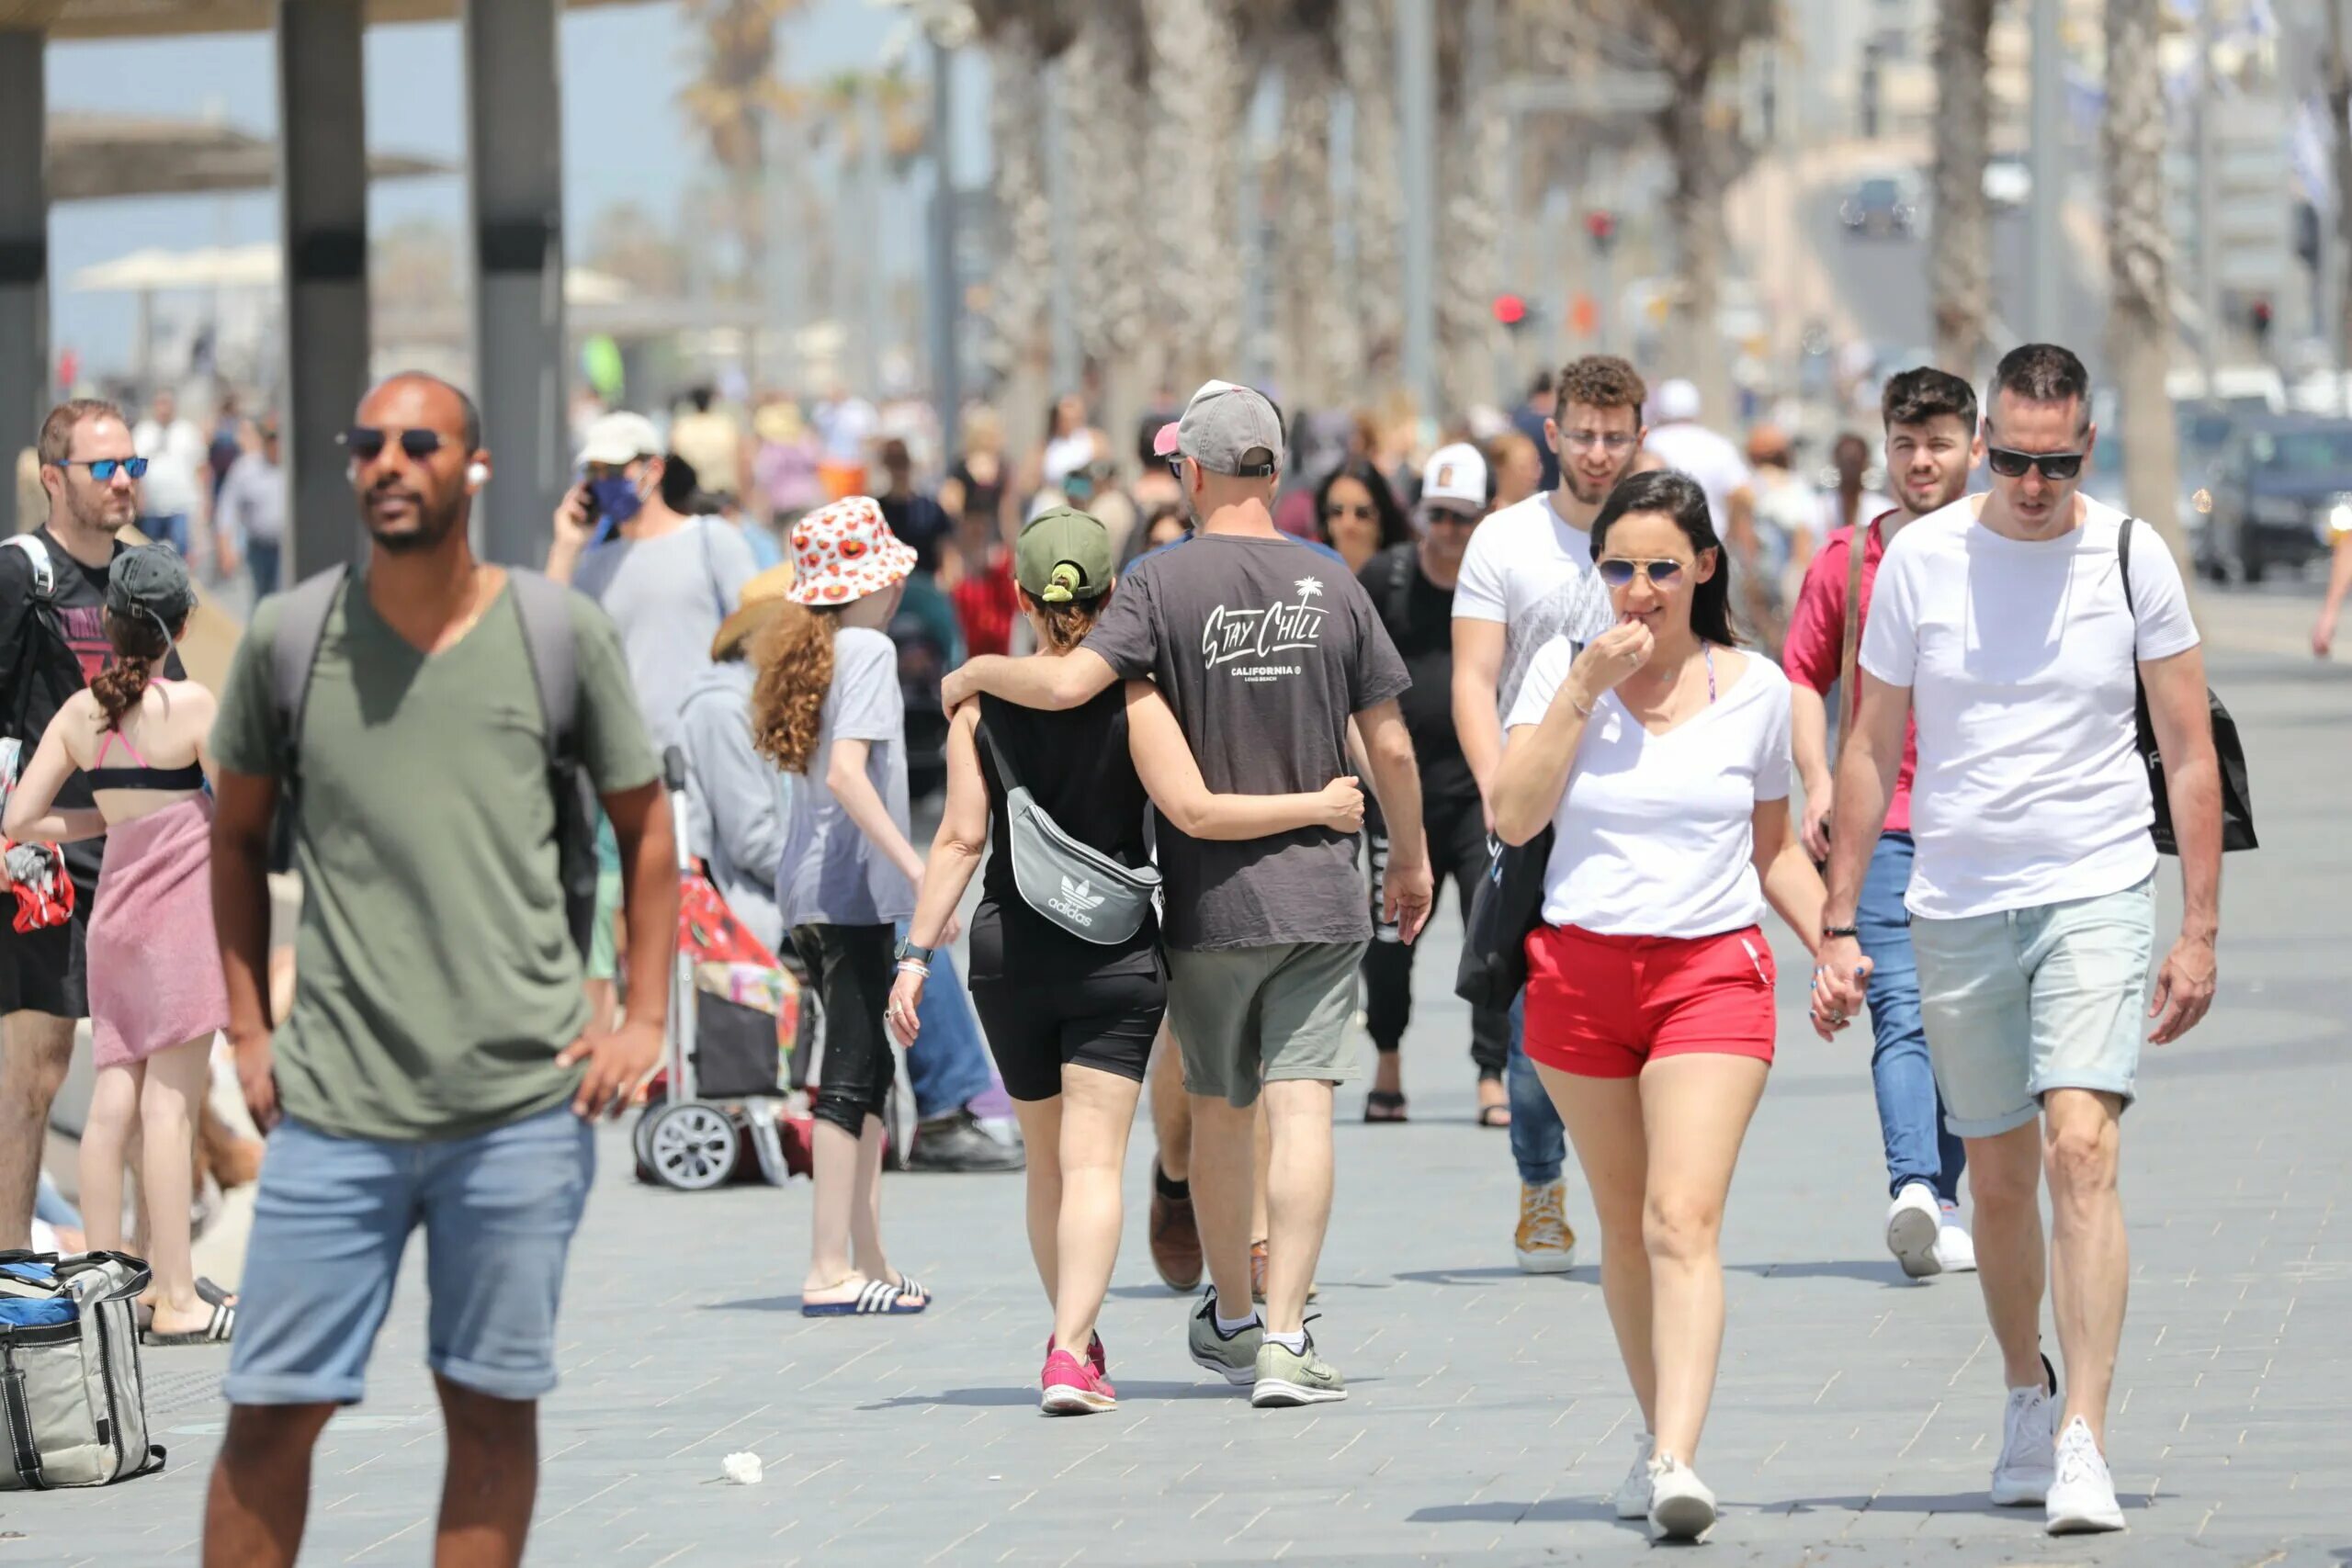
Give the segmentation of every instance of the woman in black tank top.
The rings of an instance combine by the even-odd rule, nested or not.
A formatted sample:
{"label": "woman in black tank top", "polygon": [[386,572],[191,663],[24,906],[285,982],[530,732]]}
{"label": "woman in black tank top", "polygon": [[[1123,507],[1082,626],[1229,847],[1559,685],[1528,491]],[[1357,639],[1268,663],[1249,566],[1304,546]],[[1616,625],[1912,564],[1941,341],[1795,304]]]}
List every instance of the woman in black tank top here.
{"label": "woman in black tank top", "polygon": [[[981,743],[980,725],[1039,806],[1062,831],[1128,867],[1146,863],[1145,803],[1195,839],[1250,839],[1320,825],[1352,833],[1361,827],[1364,799],[1353,778],[1337,779],[1318,793],[1259,796],[1210,794],[1170,709],[1149,682],[1133,682],[1067,712],[1031,711],[985,699],[958,709],[949,732],[946,811],[929,859],[888,1013],[894,1031],[911,1043],[931,949],[949,936],[954,914],[987,850],[989,853],[970,934],[969,988],[1028,1147],[1030,1240],[1055,1317],[1042,1380],[1042,1409],[1073,1415],[1114,1407],[1095,1325],[1116,1256],[1125,1145],[1166,999],[1164,964],[1152,918],[1125,941],[1101,945],[1072,935],[1029,906],[1013,883],[1004,781]],[[1057,508],[1032,520],[1018,537],[1014,572],[1044,659],[1077,649],[1102,609],[1112,590],[1113,553],[1102,525],[1086,513]]]}

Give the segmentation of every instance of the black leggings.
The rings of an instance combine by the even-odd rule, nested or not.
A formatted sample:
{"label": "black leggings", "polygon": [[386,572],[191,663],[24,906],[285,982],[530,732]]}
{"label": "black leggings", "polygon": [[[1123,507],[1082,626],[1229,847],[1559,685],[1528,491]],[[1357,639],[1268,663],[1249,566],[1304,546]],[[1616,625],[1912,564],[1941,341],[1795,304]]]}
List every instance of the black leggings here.
{"label": "black leggings", "polygon": [[[1412,963],[1418,947],[1401,942],[1396,928],[1381,920],[1382,883],[1386,868],[1388,842],[1384,825],[1375,817],[1369,821],[1374,936],[1363,960],[1368,1031],[1378,1052],[1396,1052],[1412,1016]],[[1465,798],[1442,795],[1424,796],[1424,824],[1435,884],[1453,880],[1465,929],[1474,893],[1490,861],[1479,798],[1474,794]],[[1510,1028],[1507,1010],[1472,1009],[1470,1054],[1482,1078],[1502,1075],[1510,1053]]]}
{"label": "black leggings", "polygon": [[882,1116],[895,1077],[895,1059],[885,1031],[884,1019],[894,976],[895,930],[890,926],[808,924],[793,930],[794,948],[814,978],[824,1014],[824,1043],[820,1083],[813,1103],[812,1116],[858,1136],[867,1116]]}

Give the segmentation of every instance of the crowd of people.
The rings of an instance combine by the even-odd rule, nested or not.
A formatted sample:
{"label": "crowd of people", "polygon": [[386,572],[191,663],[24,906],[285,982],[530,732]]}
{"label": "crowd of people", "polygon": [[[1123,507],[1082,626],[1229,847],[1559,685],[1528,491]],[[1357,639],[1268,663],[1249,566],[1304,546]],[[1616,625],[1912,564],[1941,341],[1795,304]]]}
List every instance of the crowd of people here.
{"label": "crowd of people", "polygon": [[[2140,1048],[2193,1028],[2213,998],[2222,801],[2197,637],[2173,558],[2078,490],[2097,439],[2081,362],[2051,344],[2004,358],[1986,393],[1929,367],[1887,383],[1882,451],[1842,443],[1834,495],[1792,504],[1786,439],[1759,429],[1742,450],[1701,423],[1695,392],[1595,355],[1545,377],[1508,430],[1440,445],[1411,468],[1377,428],[1331,432],[1319,472],[1293,460],[1307,432],[1254,389],[1216,379],[1137,433],[1132,479],[1075,399],[1057,401],[1035,461],[1016,466],[987,417],[926,493],[906,439],[850,396],[762,408],[748,436],[698,391],[661,428],[627,410],[587,420],[543,572],[479,561],[467,523],[495,461],[464,391],[423,374],[372,388],[344,437],[368,558],[264,601],[217,695],[185,679],[174,653],[195,594],[174,545],[122,548],[153,464],[118,410],[68,402],[40,433],[47,525],[0,554],[0,688],[26,755],[5,814],[15,929],[0,932],[7,1043],[0,1111],[0,1247],[25,1244],[42,1124],[84,1017],[101,1067],[81,1178],[91,1247],[121,1246],[122,1168],[138,1127],[153,1344],[229,1341],[231,1418],[209,1486],[207,1562],[290,1563],[300,1547],[315,1442],[336,1407],[357,1400],[409,1235],[427,1233],[428,1358],[449,1431],[441,1542],[517,1562],[529,1522],[566,1256],[594,1179],[594,1121],[629,1104],[662,1053],[680,887],[662,757],[684,764],[691,856],[737,916],[822,1001],[805,1316],[915,1316],[937,1298],[888,1260],[880,1201],[896,1087],[917,1102],[910,1165],[1025,1171],[1024,1225],[1051,1320],[1037,1391],[1050,1415],[1115,1408],[1102,1320],[1121,1232],[1126,1144],[1148,1088],[1154,1127],[1149,1253],[1189,1308],[1189,1357],[1265,1407],[1344,1400],[1349,1384],[1306,1317],[1333,1202],[1335,1092],[1374,1059],[1363,1120],[1408,1119],[1398,1055],[1413,1017],[1415,943],[1447,878],[1463,910],[1524,882],[1525,926],[1489,938],[1522,983],[1467,1021],[1478,1124],[1505,1129],[1521,1190],[1511,1246],[1528,1272],[1566,1271],[1589,1212],[1608,1312],[1641,1422],[1614,1510],[1672,1540],[1703,1537],[1718,1507],[1696,1467],[1725,1324],[1719,1244],[1743,1137],[1769,1082],[1778,1030],[1770,908],[1811,956],[1810,1021],[1827,1039],[1870,1011],[1893,1256],[1908,1276],[1978,1271],[2007,1388],[1992,1500],[2041,1506],[2052,1532],[2121,1528],[2104,1456],[2127,1269],[2116,1159]],[[196,1277],[185,1234],[187,1149],[216,1032],[270,1146],[239,1292]],[[2143,690],[2183,874],[2183,929],[2157,961],[2151,780],[2134,737]],[[305,890],[290,998],[271,983],[269,871],[283,848]],[[927,854],[917,845],[915,778],[933,753],[944,805]],[[978,1107],[1001,1089],[1021,1137],[994,1134]],[[2041,1349],[2045,1278],[2065,1377]],[[189,949],[155,977],[156,930]]]}

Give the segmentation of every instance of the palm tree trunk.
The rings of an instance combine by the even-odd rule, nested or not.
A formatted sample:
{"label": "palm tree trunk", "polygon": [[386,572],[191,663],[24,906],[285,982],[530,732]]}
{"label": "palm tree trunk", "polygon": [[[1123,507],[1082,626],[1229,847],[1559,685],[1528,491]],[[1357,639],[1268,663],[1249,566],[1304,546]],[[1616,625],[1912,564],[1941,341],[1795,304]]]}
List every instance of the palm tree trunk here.
{"label": "palm tree trunk", "polygon": [[1933,186],[1932,294],[1938,364],[1973,382],[1983,365],[1990,302],[1990,229],[1982,186],[1988,147],[1987,51],[1995,0],[1943,0],[1935,45],[1935,68],[1939,85]]}
{"label": "palm tree trunk", "polygon": [[2165,102],[2156,51],[2160,0],[2106,0],[2106,108],[2101,138],[2109,214],[2109,352],[2115,383],[2124,390],[2121,421],[2126,450],[2124,480],[2131,511],[2154,526],[2188,570],[2177,509],[2177,435],[2169,402],[2163,393],[2174,334],[2169,298],[2169,236],[2165,225],[2163,159],[2166,140]]}
{"label": "palm tree trunk", "polygon": [[1393,0],[1342,0],[1339,25],[1340,68],[1351,109],[1353,149],[1350,229],[1353,254],[1351,308],[1361,355],[1353,369],[1366,392],[1393,384],[1399,372],[1403,331],[1402,265],[1399,237],[1406,217],[1402,209]]}
{"label": "palm tree trunk", "polygon": [[1155,272],[1147,244],[1152,183],[1140,173],[1148,167],[1146,107],[1149,78],[1148,40],[1138,0],[1099,0],[1088,7],[1063,66],[1074,198],[1074,312],[1080,353],[1101,374],[1101,423],[1114,434],[1133,429],[1150,392],[1141,358],[1146,326],[1152,317]]}
{"label": "palm tree trunk", "polygon": [[1237,210],[1242,110],[1253,74],[1242,71],[1232,17],[1223,0],[1153,0],[1145,9],[1149,31],[1157,151],[1151,164],[1157,261],[1167,289],[1163,380],[1181,390],[1210,377],[1239,378],[1244,283]]}
{"label": "palm tree trunk", "polygon": [[1708,101],[1716,57],[1711,52],[1687,46],[1669,54],[1663,63],[1673,84],[1673,106],[1658,114],[1657,123],[1674,174],[1668,198],[1668,220],[1675,243],[1681,294],[1675,309],[1670,344],[1671,361],[1700,390],[1705,418],[1719,426],[1728,423],[1734,413],[1726,350],[1718,325],[1723,270],[1728,242],[1724,212],[1727,133]]}
{"label": "palm tree trunk", "polygon": [[2352,39],[2347,39],[2342,0],[2326,0],[2327,17],[2324,96],[2330,121],[2335,233],[2323,254],[2331,253],[2337,295],[2334,302],[2335,341],[2325,344],[2327,367],[2340,381],[2326,407],[2341,411],[2345,395],[2341,381],[2352,336]]}
{"label": "palm tree trunk", "polygon": [[1330,163],[1334,81],[1329,39],[1294,30],[1281,39],[1276,55],[1282,82],[1282,112],[1274,172],[1281,184],[1273,213],[1272,291],[1277,303],[1276,365],[1282,397],[1299,409],[1331,408],[1348,394],[1361,355],[1340,284],[1337,211]]}
{"label": "palm tree trunk", "polygon": [[1441,35],[1454,46],[1442,51],[1442,64],[1452,67],[1441,78],[1438,322],[1441,391],[1448,408],[1458,413],[1478,404],[1497,404],[1502,330],[1492,315],[1492,302],[1503,287],[1501,192],[1509,133],[1492,85],[1498,71],[1495,0],[1471,0],[1441,17]]}
{"label": "palm tree trunk", "polygon": [[993,35],[989,42],[991,86],[989,109],[997,220],[1003,240],[992,273],[986,363],[999,381],[1009,452],[1023,453],[1044,435],[1042,420],[1050,378],[1049,308],[1052,267],[1052,228],[1045,185],[1040,117],[1032,97],[1045,61],[1027,25],[1015,19]]}

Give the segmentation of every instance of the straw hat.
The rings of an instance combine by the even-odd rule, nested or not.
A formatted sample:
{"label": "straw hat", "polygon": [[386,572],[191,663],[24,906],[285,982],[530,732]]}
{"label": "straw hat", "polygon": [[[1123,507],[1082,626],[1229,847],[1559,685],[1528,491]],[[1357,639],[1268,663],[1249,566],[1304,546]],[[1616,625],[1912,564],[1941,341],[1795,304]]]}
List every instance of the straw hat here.
{"label": "straw hat", "polygon": [[740,606],[725,619],[716,632],[709,650],[713,662],[724,662],[737,657],[743,645],[773,612],[774,608],[786,600],[795,574],[791,562],[785,562],[757,574],[745,583],[740,597]]}

